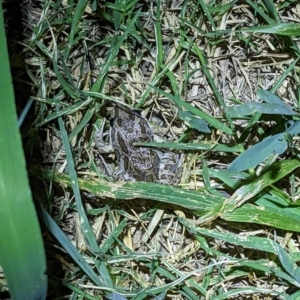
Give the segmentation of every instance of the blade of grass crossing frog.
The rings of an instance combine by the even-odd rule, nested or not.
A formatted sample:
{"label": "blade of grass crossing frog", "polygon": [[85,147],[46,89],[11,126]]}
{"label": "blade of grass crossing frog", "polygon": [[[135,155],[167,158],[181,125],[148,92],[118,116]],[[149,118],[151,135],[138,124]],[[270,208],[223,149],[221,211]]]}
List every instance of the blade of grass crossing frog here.
{"label": "blade of grass crossing frog", "polygon": [[180,106],[183,107],[192,113],[206,121],[212,126],[215,128],[220,130],[230,135],[233,135],[233,131],[223,123],[214,118],[210,116],[186,102],[182,101],[180,98],[167,93],[160,89],[156,87],[151,85],[152,88],[175,103]]}
{"label": "blade of grass crossing frog", "polygon": [[227,199],[221,204],[213,208],[213,210],[200,218],[198,222],[203,223],[208,222],[213,220],[220,215],[222,217],[225,213],[233,211],[247,201],[256,195],[265,188],[271,185],[299,167],[300,165],[300,161],[296,159],[290,159],[292,160],[287,160],[276,163],[270,167],[268,171],[267,171],[252,182],[243,186],[236,191],[231,197]]}
{"label": "blade of grass crossing frog", "polygon": [[185,143],[181,143],[161,142],[163,143],[156,142],[146,143],[136,142],[138,143],[133,143],[137,146],[156,147],[170,149],[192,150],[198,150],[222,152],[236,153],[241,152],[241,150],[239,146],[230,146],[214,143],[216,144],[202,143],[189,144]]}
{"label": "blade of grass crossing frog", "polygon": [[[72,152],[70,146],[69,140],[63,121],[61,117],[59,117],[58,120],[62,140],[64,145],[67,161],[67,165],[70,178],[71,186],[72,187],[76,203],[76,205],[80,218],[82,229],[83,234],[88,244],[88,246],[91,252],[95,253],[99,253],[99,248],[92,229],[88,220],[82,203],[81,196],[78,183],[78,179],[77,174],[74,167],[74,162]],[[57,103],[56,109],[59,110]]]}

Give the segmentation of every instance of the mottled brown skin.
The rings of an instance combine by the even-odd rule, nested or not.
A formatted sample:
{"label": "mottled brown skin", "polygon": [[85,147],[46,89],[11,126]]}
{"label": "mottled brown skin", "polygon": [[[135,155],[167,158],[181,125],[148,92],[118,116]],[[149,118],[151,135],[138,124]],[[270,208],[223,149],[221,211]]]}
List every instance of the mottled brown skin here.
{"label": "mottled brown skin", "polygon": [[[182,167],[182,158],[177,154],[170,152],[163,153],[157,150],[138,146],[134,146],[134,143],[141,142],[153,142],[154,138],[153,133],[146,119],[139,114],[138,112],[119,105],[115,105],[112,113],[105,112],[106,118],[110,120],[110,137],[113,149],[115,151],[118,165],[118,169],[112,173],[112,177],[117,180],[134,181],[140,181],[157,182],[170,185],[177,185],[180,180]],[[101,152],[101,146],[99,134],[97,132],[96,137],[96,143]]]}

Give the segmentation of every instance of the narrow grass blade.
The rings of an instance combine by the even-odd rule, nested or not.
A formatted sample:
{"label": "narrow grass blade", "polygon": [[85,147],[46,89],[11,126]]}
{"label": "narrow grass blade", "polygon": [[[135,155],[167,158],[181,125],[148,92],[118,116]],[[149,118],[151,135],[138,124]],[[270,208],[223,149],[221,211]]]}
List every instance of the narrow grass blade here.
{"label": "narrow grass blade", "polygon": [[223,123],[215,118],[210,116],[202,111],[186,102],[181,100],[179,97],[169,94],[158,88],[154,86],[151,86],[152,88],[164,96],[171,100],[179,106],[184,108],[193,114],[201,118],[215,128],[225,132],[226,133],[232,136],[233,132],[228,126],[227,126]]}
{"label": "narrow grass blade", "polygon": [[249,4],[261,18],[265,20],[268,24],[273,24],[276,22],[271,18],[263,11],[261,7],[257,1],[253,1],[247,0],[245,2]]}
{"label": "narrow grass blade", "polygon": [[93,270],[91,267],[82,256],[79,252],[70,241],[59,227],[45,209],[41,206],[42,215],[44,222],[48,229],[59,242],[66,251],[72,258],[87,276],[96,284],[100,287],[104,287],[105,286],[103,282],[100,278]]}
{"label": "narrow grass blade", "polygon": [[279,20],[279,18],[276,7],[275,6],[273,1],[271,0],[265,0],[262,2],[264,2],[269,13],[275,22],[278,22]]}
{"label": "narrow grass blade", "polygon": [[215,151],[220,152],[218,151],[227,152],[232,152],[230,153],[237,152],[241,152],[241,150],[239,146],[228,146],[224,144],[212,143],[197,143],[193,144],[181,143],[163,142],[159,143],[157,142],[145,143],[140,143],[135,143],[135,145],[139,146],[154,147],[170,149],[192,150],[203,150],[207,151],[207,150],[211,151]]}
{"label": "narrow grass blade", "polygon": [[18,124],[11,76],[5,34],[2,6],[0,3],[0,59],[1,63],[0,74],[0,96],[1,100],[0,121],[0,194],[0,264],[3,270],[12,300],[23,300],[46,299],[47,289],[46,262],[44,248],[39,224],[32,198],[28,180],[25,161]]}
{"label": "narrow grass blade", "polygon": [[113,38],[112,43],[111,41],[110,49],[105,62],[101,67],[101,71],[96,81],[93,85],[91,89],[92,92],[97,92],[100,90],[103,83],[104,79],[107,74],[108,71],[120,48],[124,41],[130,33],[132,30],[136,21],[139,16],[139,12],[137,12],[129,23],[127,28],[125,29],[123,34],[119,37],[117,37]]}
{"label": "narrow grass blade", "polygon": [[72,18],[72,23],[70,27],[70,33],[68,37],[69,38],[69,42],[67,43],[67,47],[64,53],[64,59],[66,62],[69,56],[70,50],[73,45],[75,36],[78,31],[78,23],[82,21],[82,16],[87,5],[87,1],[83,0],[79,0],[76,4],[75,8],[76,6],[75,12]]}
{"label": "narrow grass blade", "polygon": [[[70,177],[71,182],[71,186],[73,190],[77,208],[80,218],[82,229],[89,248],[93,253],[99,253],[99,248],[97,243],[92,229],[88,220],[82,203],[81,196],[78,184],[78,179],[77,174],[75,170],[75,166],[70,145],[68,136],[61,117],[58,119],[61,135],[65,150],[68,164],[68,170]],[[57,111],[59,109],[57,104]]]}
{"label": "narrow grass blade", "polygon": [[236,30],[236,32],[244,32],[263,33],[275,34],[279,35],[291,37],[296,37],[300,36],[300,24],[298,23],[279,23],[281,24],[263,25],[254,27],[246,28],[240,30]]}

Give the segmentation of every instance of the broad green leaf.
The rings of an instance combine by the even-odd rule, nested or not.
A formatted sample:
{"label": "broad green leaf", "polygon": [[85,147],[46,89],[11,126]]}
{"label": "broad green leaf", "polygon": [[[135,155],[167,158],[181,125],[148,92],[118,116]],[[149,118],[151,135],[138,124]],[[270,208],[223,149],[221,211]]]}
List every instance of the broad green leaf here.
{"label": "broad green leaf", "polygon": [[276,228],[284,229],[284,230],[300,232],[300,217],[296,214],[292,214],[290,210],[286,210],[284,209],[267,207],[255,206],[251,204],[245,204],[232,212],[228,212],[223,215],[222,219],[233,222],[240,222],[261,224]]}
{"label": "broad green leaf", "polygon": [[252,115],[255,113],[260,113],[276,115],[297,115],[299,114],[295,112],[285,105],[281,105],[273,103],[274,104],[268,103],[247,103],[245,104],[227,107],[226,109],[228,113],[231,117],[235,118]]}
{"label": "broad green leaf", "polygon": [[281,155],[287,148],[288,144],[284,133],[280,133],[266,138],[262,141],[248,149],[233,161],[228,167],[228,171],[242,171],[250,168],[254,168],[272,154],[276,154]]}
{"label": "broad green leaf", "polygon": [[298,291],[293,294],[285,298],[287,299],[284,300],[299,300],[300,298],[300,291]]}
{"label": "broad green leaf", "polygon": [[272,93],[266,90],[259,90],[257,93],[258,96],[263,100],[268,103],[273,104],[277,104],[279,106],[286,106],[285,104],[279,97]]}
{"label": "broad green leaf", "polygon": [[[224,200],[220,197],[214,196],[202,191],[194,191],[148,182],[118,182],[116,183],[110,182],[100,179],[95,180],[91,179],[87,180],[78,178],[78,182],[79,188],[101,197],[106,197],[114,199],[121,199],[125,200],[138,198],[156,200],[165,203],[181,206],[192,210],[203,211],[207,211],[213,208],[219,203]],[[51,179],[54,181],[67,186],[71,186],[70,176],[56,173],[46,170],[42,170],[41,174],[44,178]]]}
{"label": "broad green leaf", "polygon": [[11,299],[18,300],[34,300],[46,299],[47,289],[46,262],[43,241],[37,216],[33,202],[26,169],[26,166],[18,124],[11,76],[5,34],[2,7],[0,3],[0,59],[1,63],[0,72],[0,97],[1,101],[0,120],[0,205],[0,264],[3,269],[4,274],[10,293]]}

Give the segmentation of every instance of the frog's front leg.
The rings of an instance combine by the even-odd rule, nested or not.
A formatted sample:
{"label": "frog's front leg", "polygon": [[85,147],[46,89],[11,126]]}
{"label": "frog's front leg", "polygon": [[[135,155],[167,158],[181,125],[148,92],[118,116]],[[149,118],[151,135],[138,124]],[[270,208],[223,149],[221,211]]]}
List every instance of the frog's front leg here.
{"label": "frog's front leg", "polygon": [[104,136],[104,132],[103,134],[105,123],[104,119],[103,121],[100,128],[96,128],[95,138],[95,142],[97,147],[99,151],[99,152],[104,153],[113,153],[114,151],[112,145],[111,138],[109,139],[109,143],[106,143],[103,138]]}
{"label": "frog's front leg", "polygon": [[118,163],[118,169],[116,170],[112,173],[112,176],[114,180],[127,181],[136,181],[136,180],[132,174],[130,173],[130,169],[129,165],[130,165],[129,159],[127,155],[120,155],[118,149],[115,149],[116,154]]}

